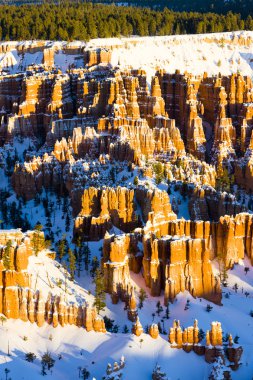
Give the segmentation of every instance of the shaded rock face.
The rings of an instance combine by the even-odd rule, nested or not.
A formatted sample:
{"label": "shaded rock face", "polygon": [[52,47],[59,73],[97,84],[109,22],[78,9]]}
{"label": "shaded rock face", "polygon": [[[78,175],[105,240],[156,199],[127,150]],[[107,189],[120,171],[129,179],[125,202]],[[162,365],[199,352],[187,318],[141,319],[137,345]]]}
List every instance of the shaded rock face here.
{"label": "shaded rock face", "polygon": [[121,161],[125,160],[139,163],[140,159],[144,157],[153,157],[154,153],[165,153],[174,158],[185,153],[184,144],[181,138],[179,130],[177,129],[173,120],[166,118],[154,118],[154,127],[151,129],[145,119],[127,121],[121,127],[119,139],[117,142],[111,144],[109,152],[112,158]]}
{"label": "shaded rock face", "polygon": [[244,188],[248,191],[252,191],[253,189],[253,182],[252,178],[253,172],[253,166],[252,162],[253,152],[253,132],[251,132],[251,136],[248,148],[247,149],[244,156],[237,161],[235,165],[235,179],[236,183]]}
{"label": "shaded rock face", "polygon": [[106,288],[108,292],[117,291],[119,287],[126,289],[130,279],[129,269],[138,273],[142,267],[146,285],[150,287],[151,295],[155,296],[159,296],[163,288],[165,304],[167,304],[168,300],[173,301],[175,297],[179,292],[187,290],[194,296],[204,297],[220,304],[221,297],[221,293],[219,281],[213,274],[210,260],[209,259],[209,251],[204,240],[198,239],[184,239],[182,240],[170,238],[155,239],[146,235],[142,239],[143,252],[139,250],[138,241],[141,237],[133,234],[116,238],[112,237],[105,239],[104,248],[104,270],[106,282]]}
{"label": "shaded rock face", "polygon": [[[239,121],[240,126],[252,123],[252,108],[249,104],[253,100],[251,79],[240,75],[222,76],[223,77],[194,76],[190,74],[168,74],[159,70],[152,79],[150,91],[148,87],[146,73],[142,70],[129,70],[121,71],[117,68],[105,67],[111,60],[111,51],[107,49],[88,49],[83,52],[86,68],[71,70],[66,74],[50,70],[54,65],[55,48],[48,48],[37,46],[36,51],[42,50],[44,69],[49,72],[36,72],[36,67],[31,67],[29,78],[23,74],[5,76],[0,77],[0,109],[4,109],[7,115],[19,117],[19,125],[24,115],[27,119],[31,135],[41,133],[45,135],[49,131],[51,122],[57,119],[68,119],[74,116],[78,118],[93,116],[97,119],[103,115],[118,118],[130,118],[136,120],[140,118],[146,121],[149,127],[154,128],[157,123],[157,118],[170,118],[175,120],[181,131],[186,145],[187,151],[201,160],[205,157],[206,136],[203,127],[202,118],[213,126],[219,121],[231,117],[232,122]],[[89,68],[103,63],[103,68],[97,68],[98,75],[94,75],[94,69]],[[244,138],[242,133],[242,145],[247,147],[248,131]],[[12,129],[11,134],[16,132]]]}
{"label": "shaded rock face", "polygon": [[219,221],[220,217],[226,215],[235,216],[238,214],[246,211],[246,207],[243,205],[238,203],[235,196],[231,193],[221,192],[216,191],[211,187],[202,188],[198,185],[192,192],[189,204],[189,211],[191,219],[194,220],[206,221],[210,220],[215,222]]}
{"label": "shaded rock face", "polygon": [[134,190],[129,190],[126,188],[119,187],[115,189],[110,188],[102,190],[91,188],[84,190],[81,200],[81,210],[75,221],[75,234],[80,233],[88,237],[93,240],[98,240],[104,236],[106,231],[110,230],[113,225],[128,232],[138,226],[138,219],[134,209]]}
{"label": "shaded rock face", "polygon": [[29,256],[33,255],[33,246],[34,232],[30,231],[25,234],[18,230],[7,230],[5,231],[0,231],[0,241],[1,245],[0,254],[0,284],[1,288],[0,297],[0,312],[4,314],[7,318],[19,319],[35,323],[40,327],[45,323],[51,324],[55,327],[59,325],[63,326],[67,324],[72,324],[77,326],[86,328],[88,331],[93,330],[99,332],[106,332],[104,322],[97,314],[95,310],[86,303],[80,305],[68,302],[63,295],[59,296],[49,293],[47,297],[39,290],[35,291],[31,289],[31,274],[27,274]]}

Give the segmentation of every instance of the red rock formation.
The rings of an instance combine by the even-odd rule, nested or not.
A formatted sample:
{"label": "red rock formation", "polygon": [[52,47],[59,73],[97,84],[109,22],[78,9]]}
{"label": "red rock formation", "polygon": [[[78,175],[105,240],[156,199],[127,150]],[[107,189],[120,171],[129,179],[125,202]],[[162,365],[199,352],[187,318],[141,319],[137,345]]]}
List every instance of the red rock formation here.
{"label": "red rock formation", "polygon": [[172,301],[178,293],[187,290],[195,297],[204,297],[218,303],[220,302],[221,297],[219,281],[213,274],[210,259],[209,249],[206,240],[197,239],[164,237],[160,239],[155,239],[147,234],[143,239],[143,249],[144,253],[143,264],[145,282],[151,289],[151,294],[154,296],[160,295],[161,289],[166,288],[165,298]]}
{"label": "red rock formation", "polygon": [[[0,270],[0,284],[1,288],[0,297],[0,311],[8,318],[20,319],[26,322],[28,319],[31,323],[35,323],[40,327],[46,322],[56,327],[59,323],[62,327],[67,324],[72,324],[86,328],[88,331],[92,330],[100,332],[106,332],[103,319],[97,316],[95,309],[90,308],[88,304],[81,305],[73,304],[69,304],[63,295],[59,296],[55,296],[49,293],[46,300],[41,291],[33,292],[30,288],[30,278],[27,271],[28,265],[28,259],[33,253],[33,245],[32,240],[34,233],[32,230],[25,234],[18,230],[8,230],[0,232],[1,253]],[[5,245],[10,241],[11,245]],[[9,267],[4,267],[3,263]]]}
{"label": "red rock formation", "polygon": [[149,334],[153,339],[157,339],[159,335],[159,331],[158,326],[157,324],[152,324],[149,328]]}
{"label": "red rock formation", "polygon": [[143,333],[143,329],[141,324],[139,320],[139,317],[137,317],[136,322],[133,324],[132,329],[132,333],[138,337]]}
{"label": "red rock formation", "polygon": [[50,48],[46,48],[45,50],[44,48],[43,55],[43,63],[45,67],[49,68],[54,66],[54,49]]}
{"label": "red rock formation", "polygon": [[173,323],[173,327],[171,329],[170,327],[169,336],[169,341],[171,345],[172,348],[183,348],[186,352],[190,352],[195,345],[198,346],[199,342],[199,336],[198,321],[196,320],[195,319],[194,326],[187,327],[186,329],[182,330],[180,326],[180,322],[175,320]]}
{"label": "red rock formation", "polygon": [[222,333],[221,324],[218,322],[212,322],[211,326],[211,330],[206,332],[206,346],[202,345],[199,341],[199,334],[198,323],[195,319],[194,326],[188,327],[183,330],[180,326],[180,322],[175,320],[174,319],[173,325],[170,329],[169,334],[169,341],[172,348],[183,348],[186,352],[190,352],[193,349],[194,352],[199,355],[205,355],[205,360],[209,363],[213,363],[219,358],[224,364],[226,354],[228,359],[233,364],[231,365],[232,369],[237,369],[239,361],[241,357],[243,350],[241,346],[234,346],[233,340],[231,334],[229,337],[229,342],[228,346],[224,352],[225,347],[222,340]]}
{"label": "red rock formation", "polygon": [[100,49],[88,50],[84,51],[84,65],[86,65],[89,67],[100,64],[106,64],[110,63],[111,59],[111,51],[107,49],[102,49],[104,48]]}

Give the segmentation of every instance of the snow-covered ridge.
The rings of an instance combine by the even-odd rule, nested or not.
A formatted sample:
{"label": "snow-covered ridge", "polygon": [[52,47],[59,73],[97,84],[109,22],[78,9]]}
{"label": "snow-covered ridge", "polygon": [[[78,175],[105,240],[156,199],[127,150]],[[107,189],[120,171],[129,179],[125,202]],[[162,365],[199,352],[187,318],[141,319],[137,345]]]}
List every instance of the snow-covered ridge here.
{"label": "snow-covered ridge", "polygon": [[253,43],[253,32],[247,31],[239,31],[235,32],[191,35],[140,37],[135,36],[126,38],[93,39],[87,43],[83,41],[75,41],[71,42],[61,41],[38,41],[4,42],[0,44],[0,69],[9,67],[11,73],[23,71],[26,67],[34,63],[41,64],[43,59],[42,49],[47,48],[52,48],[55,52],[54,64],[64,72],[68,69],[69,65],[73,65],[77,67],[83,67],[83,61],[82,57],[85,50],[91,50],[99,48],[106,48],[112,50],[111,63],[114,66],[141,68],[146,70],[149,76],[153,75],[158,68],[171,72],[178,70],[182,72],[186,71],[196,74],[202,74],[206,71],[209,75],[221,73],[226,75],[240,71],[244,75],[252,76],[253,62],[253,55],[252,51]]}

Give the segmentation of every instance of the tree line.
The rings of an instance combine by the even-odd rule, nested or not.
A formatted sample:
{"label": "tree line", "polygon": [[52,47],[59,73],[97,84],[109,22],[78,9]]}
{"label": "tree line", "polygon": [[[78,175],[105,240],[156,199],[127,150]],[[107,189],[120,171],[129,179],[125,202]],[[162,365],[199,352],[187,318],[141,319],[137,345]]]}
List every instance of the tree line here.
{"label": "tree line", "polygon": [[34,39],[65,40],[69,41],[74,40],[83,40],[87,41],[93,38],[103,38],[136,35],[142,36],[188,34],[220,32],[243,30],[253,30],[253,20],[250,14],[244,19],[240,14],[229,12],[226,14],[187,12],[175,12],[166,8],[162,10],[155,10],[150,8],[132,7],[86,3],[68,2],[63,2],[59,4],[49,3],[23,5],[19,6],[13,5],[0,5],[0,40],[17,40]]}
{"label": "tree line", "polygon": [[163,9],[166,7],[169,9],[174,11],[201,12],[205,13],[210,12],[225,14],[230,11],[234,12],[238,12],[239,9],[242,16],[246,17],[250,12],[252,15],[253,9],[253,0],[231,0],[227,1],[223,0],[190,0],[192,1],[186,0],[129,0],[125,1],[119,0],[93,0],[94,3],[102,3],[113,4],[111,3],[119,4],[126,3],[130,5],[145,7],[149,7],[153,9]]}
{"label": "tree line", "polygon": [[[186,0],[128,0],[124,1],[120,0],[82,0],[81,2],[85,3],[89,2],[96,3],[111,4],[115,4],[119,6],[125,5],[143,7],[148,7],[152,9],[158,10],[162,10],[165,8],[175,11],[182,12],[184,11],[189,12],[198,12],[205,13],[210,12],[222,14],[226,14],[230,11],[237,13],[239,9],[242,16],[247,17],[250,13],[252,16],[253,10],[253,0],[228,0],[230,1],[222,0],[190,0],[192,1]],[[0,0],[0,4],[13,4],[13,5],[50,3],[59,4],[62,0]],[[81,1],[79,0],[69,0],[73,3]]]}

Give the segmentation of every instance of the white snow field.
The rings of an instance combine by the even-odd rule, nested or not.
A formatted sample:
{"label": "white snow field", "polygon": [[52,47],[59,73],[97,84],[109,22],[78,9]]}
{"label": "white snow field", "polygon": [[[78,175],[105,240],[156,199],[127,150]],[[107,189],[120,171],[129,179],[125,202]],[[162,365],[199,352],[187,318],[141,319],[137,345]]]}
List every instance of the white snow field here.
{"label": "white snow field", "polygon": [[[84,49],[107,48],[112,49],[111,65],[115,66],[139,68],[145,69],[149,77],[154,74],[158,68],[164,69],[168,72],[173,72],[177,69],[183,72],[187,71],[194,74],[201,74],[205,71],[210,75],[219,73],[228,74],[239,71],[243,74],[252,76],[253,62],[253,32],[245,31],[209,34],[170,36],[142,37],[95,39],[88,42],[80,41],[75,41],[71,43],[63,42],[46,42],[46,47],[51,47],[55,49],[55,65],[64,72],[73,64],[77,67],[82,66],[82,57],[74,51],[78,46]],[[9,68],[11,73],[19,72],[29,65],[34,64],[41,64],[43,54],[40,52],[31,53],[31,50],[22,54],[17,50],[17,46],[33,46],[37,41],[28,41],[24,42],[6,42],[1,44],[10,44],[10,52],[0,54],[0,69]],[[248,43],[238,43],[239,38],[248,39]],[[71,47],[74,54],[65,54],[66,48],[69,53]]]}

